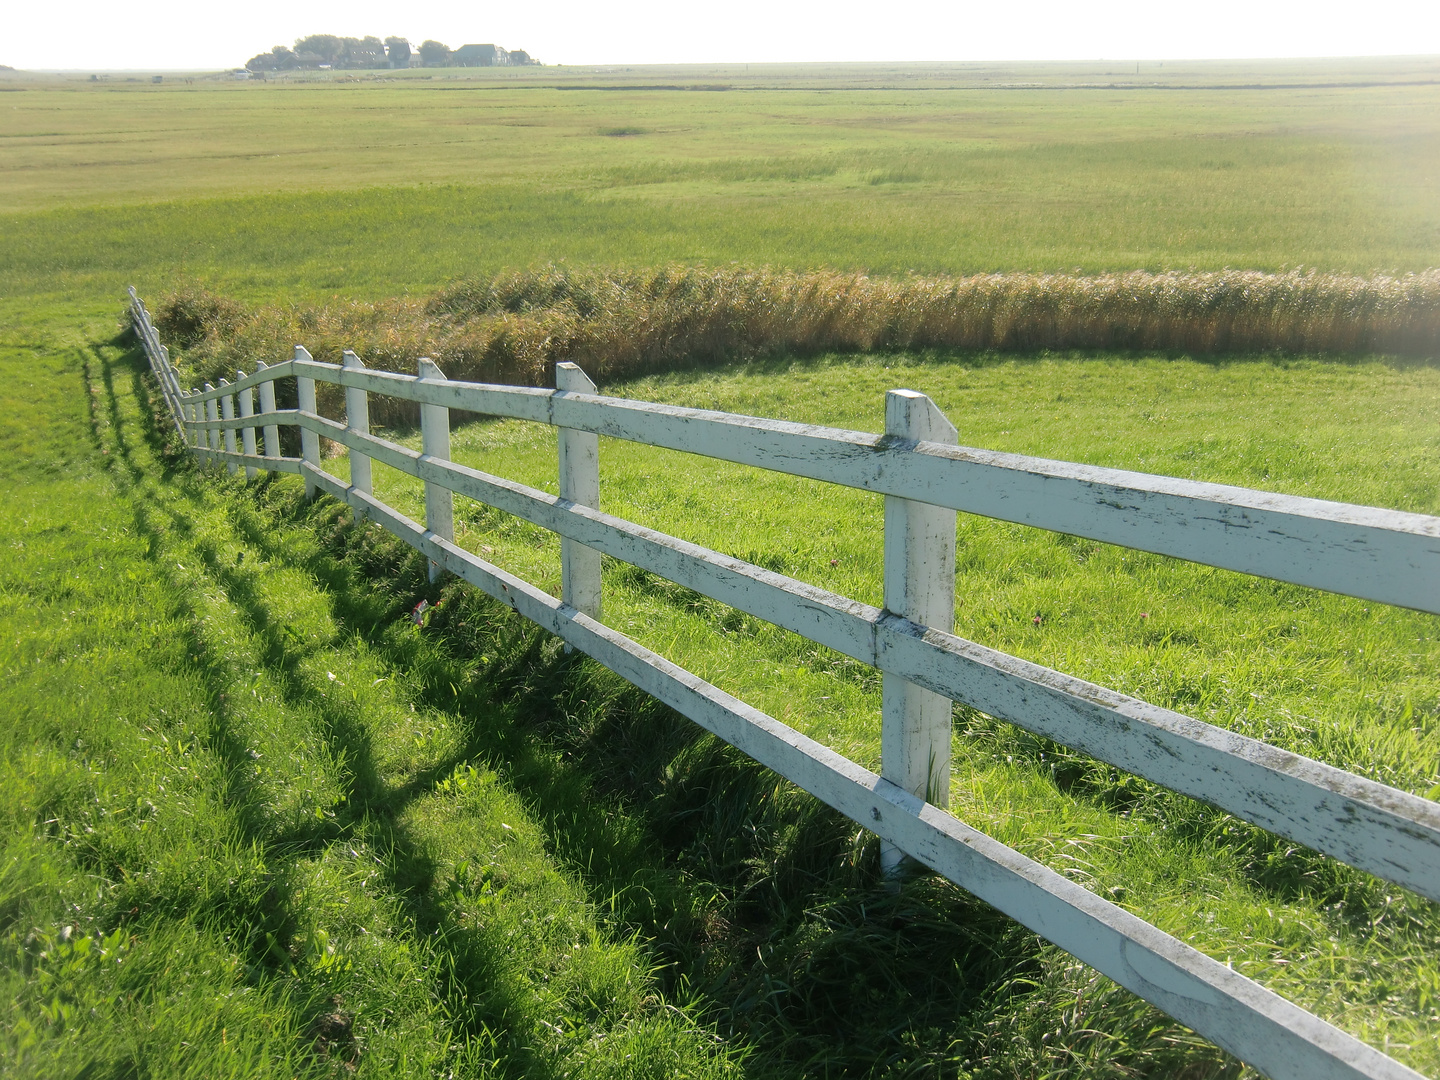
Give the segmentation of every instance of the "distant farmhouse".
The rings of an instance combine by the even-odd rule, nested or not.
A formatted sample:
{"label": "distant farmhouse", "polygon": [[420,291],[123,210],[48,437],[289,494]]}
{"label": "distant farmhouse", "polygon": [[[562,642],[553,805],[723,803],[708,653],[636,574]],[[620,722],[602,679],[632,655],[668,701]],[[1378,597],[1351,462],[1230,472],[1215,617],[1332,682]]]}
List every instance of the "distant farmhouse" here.
{"label": "distant farmhouse", "polygon": [[508,51],[493,44],[466,44],[452,54],[453,66],[466,67],[498,66],[508,63]]}
{"label": "distant farmhouse", "polygon": [[427,39],[416,51],[405,38],[392,37],[382,40],[376,37],[351,38],[320,34],[298,39],[293,48],[277,45],[270,52],[258,54],[246,63],[244,70],[255,73],[301,70],[359,70],[406,69],[413,66],[434,67],[486,67],[531,65],[540,63],[523,50],[508,50],[494,44],[466,44],[453,51],[441,42]]}
{"label": "distant farmhouse", "polygon": [[357,44],[350,46],[346,54],[346,63],[342,66],[363,69],[378,69],[387,67],[386,49],[378,39],[367,39]]}

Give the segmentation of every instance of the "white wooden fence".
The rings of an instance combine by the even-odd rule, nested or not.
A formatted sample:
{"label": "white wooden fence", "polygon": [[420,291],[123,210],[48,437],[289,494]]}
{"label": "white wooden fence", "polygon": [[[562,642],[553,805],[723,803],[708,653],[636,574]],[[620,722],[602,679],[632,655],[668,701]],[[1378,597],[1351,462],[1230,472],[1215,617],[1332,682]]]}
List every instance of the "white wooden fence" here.
{"label": "white wooden fence", "polygon": [[[1276,1080],[1418,1077],[1415,1071],[947,813],[952,701],[960,701],[1440,901],[1440,804],[953,636],[955,511],[960,510],[1391,604],[1440,614],[1440,518],[971,449],[956,445],[956,431],[926,396],[902,389],[887,396],[886,433],[878,435],[599,396],[579,367],[559,364],[555,390],[447,381],[433,362],[421,359],[417,377],[369,369],[348,351],[341,366],[316,362],[298,345],[294,358],[197,392],[184,390],[133,288],[133,321],[180,434],[203,463],[300,474],[309,493],[325,491],[428,555],[432,577],[447,569],[505,603],[880,836],[887,870],[907,854],[978,896]],[[885,494],[884,609],[878,609],[604,513],[598,509],[598,438],[601,434]],[[671,663],[600,621],[600,554],[624,560],[873,666],[882,672],[882,770],[878,776]],[[559,497],[449,461],[449,412],[451,408],[551,424],[559,429]],[[540,525],[562,536],[562,599],[558,600],[454,544],[452,504],[456,492]],[[418,453],[368,432],[368,396],[375,392],[421,406],[422,450]],[[415,522],[373,497],[372,459],[425,481],[426,522]],[[347,423],[326,419],[315,410],[316,381],[345,388]],[[321,434],[350,449],[349,484],[321,468]],[[274,383],[296,379],[298,410],[276,410]],[[281,456],[281,425],[300,428],[301,457]]]}

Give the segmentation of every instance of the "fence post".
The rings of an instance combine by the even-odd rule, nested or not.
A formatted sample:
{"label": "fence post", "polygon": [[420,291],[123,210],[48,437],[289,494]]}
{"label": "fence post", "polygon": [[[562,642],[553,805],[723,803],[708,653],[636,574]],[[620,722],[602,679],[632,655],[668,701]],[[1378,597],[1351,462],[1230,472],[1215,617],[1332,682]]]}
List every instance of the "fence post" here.
{"label": "fence post", "polygon": [[[254,387],[247,386],[239,393],[239,410],[241,418],[248,419],[254,416]],[[250,457],[256,456],[256,439],[254,427],[247,425],[242,429],[241,436],[243,452]],[[247,464],[245,472],[247,480],[255,479],[258,470],[251,464]],[[237,370],[237,378],[243,379],[245,377],[243,372]]]}
{"label": "fence post", "polygon": [[189,390],[180,392],[180,406],[185,424],[184,429],[184,440],[187,446],[192,449],[199,445],[199,432],[192,426],[198,418],[196,408],[190,398],[195,392],[194,387]]}
{"label": "fence post", "polygon": [[178,383],[175,377],[173,368],[170,363],[166,346],[160,343],[157,347],[159,358],[159,370],[157,374],[162,386],[162,392],[172,405],[172,409],[176,407],[179,390]]}
{"label": "fence post", "polygon": [[[369,434],[368,392],[361,388],[345,387],[347,428],[351,431],[365,434]],[[372,462],[369,456],[352,447],[349,452],[351,487],[368,494],[372,494]],[[357,370],[366,367],[354,352],[347,349],[342,354],[342,368]],[[357,506],[353,511],[354,519],[358,524],[365,516]]]}
{"label": "fence post", "polygon": [[[262,415],[272,414],[276,408],[274,384],[273,378],[259,384],[259,402]],[[280,458],[279,430],[278,425],[270,424],[263,427],[265,456],[271,458]],[[262,361],[257,361],[257,373],[269,367]]]}
{"label": "fence post", "polygon": [[[215,398],[211,398],[204,404],[206,419],[213,422],[219,420],[219,404]],[[218,428],[210,428],[206,440],[209,450],[218,451],[220,443],[220,433]],[[216,388],[207,381],[204,385],[204,391],[209,392]],[[216,462],[212,456],[207,462],[207,466],[213,466]]]}
{"label": "fence post", "polygon": [[[314,379],[297,374],[297,401],[299,411],[313,414],[317,413],[315,386]],[[305,427],[300,427],[302,460],[318,469],[320,462],[318,433]],[[317,487],[310,475],[301,466],[305,487],[305,496],[307,500],[315,496]],[[298,345],[294,346],[294,361],[309,361],[313,358],[303,346]]]}
{"label": "fence post", "polygon": [[[559,494],[561,498],[595,509],[599,508],[598,434],[560,427],[558,431],[559,468]],[[561,537],[562,600],[598,621],[601,617],[601,553],[566,537]],[[557,390],[595,394],[597,387],[578,365],[570,362],[557,363],[555,377]]]}
{"label": "fence post", "polygon": [[[421,408],[422,454],[448,462],[450,455],[450,431],[449,408],[422,403]],[[448,489],[426,481],[425,486],[426,529],[442,539],[454,542],[453,510],[453,493]],[[445,375],[429,357],[418,360],[418,379],[422,381],[443,380]],[[441,571],[440,565],[431,559],[429,566],[429,580],[434,583]]]}
{"label": "fence post", "polygon": [[[915,622],[952,632],[954,617],[956,511],[887,495],[884,501],[884,605],[887,610]],[[882,777],[937,806],[949,806],[952,701],[887,672],[882,677]],[[887,395],[885,434],[907,441],[957,442],[957,430],[927,396],[910,390],[894,390]],[[881,843],[881,869],[890,876],[899,870],[904,854],[890,843]]]}
{"label": "fence post", "polygon": [[[227,394],[221,400],[222,415],[225,420],[232,421],[236,418],[235,398],[234,394]],[[224,430],[224,447],[227,452],[236,453],[236,444],[235,429],[227,426]],[[230,475],[234,475],[239,471],[235,462],[232,460],[227,463],[227,470]],[[228,380],[221,378],[220,387],[227,387],[231,385]]]}

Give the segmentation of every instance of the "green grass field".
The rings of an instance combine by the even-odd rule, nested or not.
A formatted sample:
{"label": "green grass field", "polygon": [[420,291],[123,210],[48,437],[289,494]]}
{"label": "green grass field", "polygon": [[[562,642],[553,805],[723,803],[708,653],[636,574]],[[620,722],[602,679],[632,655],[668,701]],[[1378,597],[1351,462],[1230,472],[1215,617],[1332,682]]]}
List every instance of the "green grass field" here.
{"label": "green grass field", "polygon": [[[1146,78],[1102,69],[862,68],[762,70],[527,71],[522,79],[160,85],[14,78],[0,97],[0,467],[7,560],[0,577],[0,693],[9,722],[0,743],[1,1071],[23,1076],[416,1075],[451,1076],[1233,1076],[1238,1064],[952,887],[922,878],[895,895],[878,882],[867,836],[465,589],[427,587],[419,560],[326,502],[306,507],[292,482],[245,485],[194,472],[166,441],[135,352],[115,323],[126,283],[151,299],[187,280],[267,303],[424,294],[451,278],[549,262],[645,266],[676,260],[930,272],[1217,267],[1419,271],[1440,251],[1436,63],[1194,65]],[[1433,363],[1264,357],[925,354],[781,359],[603,387],[638,397],[878,430],[885,389],[906,385],[932,394],[971,445],[1440,513],[1440,371]],[[961,634],[1426,795],[1440,785],[1440,638],[1436,619],[962,516],[957,628]],[[952,799],[956,813],[1430,1074],[1440,1076],[1440,910],[1405,893],[961,708]],[[601,445],[605,509],[877,603],[880,502],[869,497],[609,442]],[[875,674],[641,573],[607,567],[607,621],[867,765],[879,756]],[[554,490],[554,434],[515,423],[480,423],[455,432],[455,457]],[[534,528],[463,506],[460,541],[553,589],[559,546]],[[414,508],[414,488],[377,467],[378,490]],[[423,632],[404,617],[421,596],[446,601]]]}
{"label": "green grass field", "polygon": [[[1413,61],[1385,74],[1405,84],[1372,85],[1377,74],[1316,66],[1291,75],[1298,88],[1217,88],[1211,72],[1190,73],[1201,89],[987,89],[983,79],[959,79],[951,89],[892,80],[888,90],[847,74],[776,88],[777,78],[718,94],[689,90],[552,88],[541,69],[526,86],[451,81],[263,86],[217,83],[174,86],[18,82],[0,110],[0,210],[7,241],[0,255],[0,292],[11,304],[37,294],[66,302],[115,294],[130,283],[153,295],[187,274],[252,298],[312,300],[335,293],[375,297],[435,286],[451,277],[556,260],[648,265],[674,260],[870,269],[878,273],[1316,266],[1351,271],[1426,269],[1440,249],[1440,210],[1430,181],[1440,160],[1435,62]],[[618,83],[672,85],[665,74]]]}

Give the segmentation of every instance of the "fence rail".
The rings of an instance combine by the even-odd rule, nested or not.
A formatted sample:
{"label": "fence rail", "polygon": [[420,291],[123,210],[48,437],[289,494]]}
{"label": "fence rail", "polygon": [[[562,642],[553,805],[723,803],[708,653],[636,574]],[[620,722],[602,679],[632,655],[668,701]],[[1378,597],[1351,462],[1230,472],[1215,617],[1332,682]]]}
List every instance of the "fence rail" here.
{"label": "fence rail", "polygon": [[[880,836],[887,869],[907,855],[951,879],[1273,1078],[1417,1077],[1409,1068],[948,814],[951,702],[960,701],[1440,901],[1440,804],[959,638],[953,628],[955,511],[961,510],[1440,614],[1440,518],[963,448],[946,418],[924,395],[894,390],[887,399],[886,433],[878,435],[603,397],[575,365],[559,365],[556,390],[451,382],[427,359],[416,377],[368,369],[348,351],[341,366],[317,363],[298,345],[295,358],[201,391],[184,390],[142,302],[131,289],[133,321],[181,436],[201,462],[300,474],[310,492],[327,492],[426,554],[432,567],[468,580]],[[875,608],[599,511],[597,438],[600,434],[882,493],[885,497],[885,609]],[[664,659],[600,622],[600,554],[626,561],[875,667],[883,674],[881,775],[877,776]],[[560,429],[559,497],[449,461],[449,409],[542,422]],[[562,599],[558,600],[454,544],[452,501],[455,493],[501,509],[562,536]],[[421,404],[422,449],[419,453],[368,432],[370,392]],[[425,482],[426,523],[414,522],[374,497],[369,475],[375,460]],[[349,448],[352,479],[347,483],[320,467],[321,435]],[[318,415],[315,382],[345,388],[346,423]],[[275,381],[294,378],[298,409],[275,408]],[[299,429],[301,457],[280,454],[279,427]]]}

